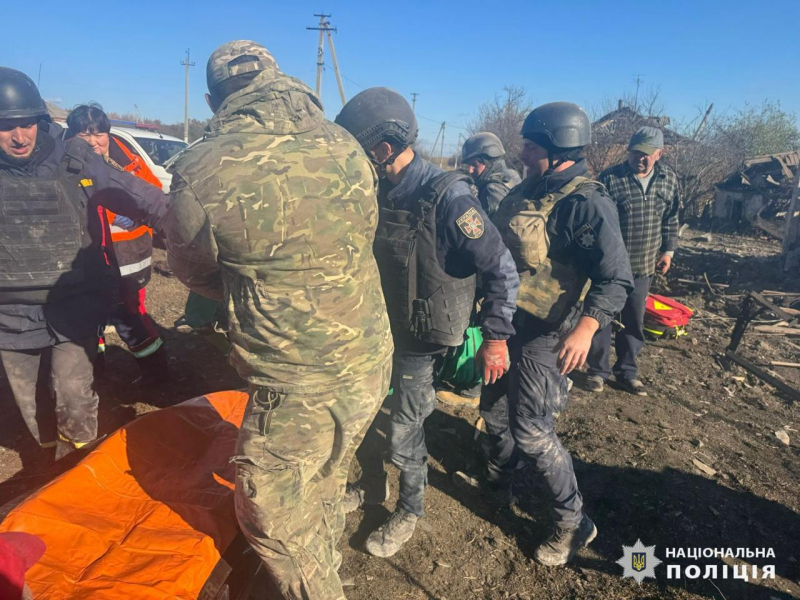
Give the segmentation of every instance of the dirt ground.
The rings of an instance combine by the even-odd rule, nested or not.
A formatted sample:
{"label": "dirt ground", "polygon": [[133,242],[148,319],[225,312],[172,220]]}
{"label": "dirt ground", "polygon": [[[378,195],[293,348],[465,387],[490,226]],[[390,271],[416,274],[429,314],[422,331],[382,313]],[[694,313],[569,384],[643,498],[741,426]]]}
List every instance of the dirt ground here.
{"label": "dirt ground", "polygon": [[[520,471],[514,486],[520,505],[506,509],[479,495],[458,490],[450,479],[454,470],[476,470],[479,465],[474,439],[477,410],[440,406],[425,426],[431,458],[425,517],[411,541],[392,559],[373,558],[362,551],[367,534],[387,516],[389,507],[374,507],[349,515],[341,546],[344,557],[341,573],[350,600],[402,598],[418,599],[701,599],[800,599],[800,422],[798,406],[741,368],[725,371],[717,357],[728,342],[743,291],[755,289],[800,293],[800,279],[786,277],[778,268],[779,244],[772,240],[686,230],[667,280],[657,283],[657,288],[697,310],[686,337],[649,343],[642,354],[640,375],[651,393],[643,399],[612,388],[598,396],[583,392],[579,373],[569,407],[558,419],[557,432],[572,455],[587,511],[600,531],[594,543],[567,568],[547,569],[531,561],[534,548],[548,533],[549,519],[543,494],[528,470]],[[136,376],[136,365],[113,334],[109,340],[109,375],[100,383],[102,432],[109,432],[138,415],[212,391],[241,387],[241,382],[216,349],[197,335],[174,330],[173,323],[181,315],[187,293],[177,280],[156,273],[148,290],[150,313],[163,329],[174,377],[167,385],[141,394],[126,384]],[[665,548],[774,548],[775,560],[754,559],[752,565],[776,564],[776,580],[667,580],[665,564],[656,567],[657,580],[647,579],[640,585],[621,577],[622,546],[637,542],[656,546],[655,556],[666,562]],[[9,503],[54,476],[56,471],[37,471],[30,438],[6,388],[0,391],[0,504]],[[798,348],[788,338],[750,333],[741,345],[741,354],[761,366],[772,360],[798,362]],[[710,282],[730,284],[724,296],[712,294],[707,287],[678,284],[677,278],[702,280],[705,272]],[[800,387],[800,369],[774,368],[778,375]],[[683,564],[722,564],[719,559],[671,560]],[[392,497],[397,497],[397,473],[390,466]],[[788,447],[774,433],[782,428],[790,435]],[[700,471],[693,460],[713,468],[713,476]]]}

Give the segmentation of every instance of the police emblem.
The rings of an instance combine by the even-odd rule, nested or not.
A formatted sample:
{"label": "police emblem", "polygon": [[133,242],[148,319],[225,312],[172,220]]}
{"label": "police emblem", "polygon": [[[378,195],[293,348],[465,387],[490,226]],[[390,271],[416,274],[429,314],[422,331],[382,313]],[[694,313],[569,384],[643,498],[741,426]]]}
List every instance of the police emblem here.
{"label": "police emblem", "polygon": [[624,568],[623,578],[631,577],[639,584],[647,577],[656,578],[654,569],[657,565],[661,564],[661,560],[655,557],[655,546],[644,546],[639,539],[632,547],[623,546],[624,556],[616,562]]}
{"label": "police emblem", "polygon": [[583,225],[575,235],[575,240],[580,247],[588,250],[592,248],[596,242],[597,236],[595,230],[588,224]]}
{"label": "police emblem", "polygon": [[460,217],[455,221],[459,228],[465,236],[471,239],[478,239],[483,235],[485,228],[483,220],[474,207],[468,210]]}

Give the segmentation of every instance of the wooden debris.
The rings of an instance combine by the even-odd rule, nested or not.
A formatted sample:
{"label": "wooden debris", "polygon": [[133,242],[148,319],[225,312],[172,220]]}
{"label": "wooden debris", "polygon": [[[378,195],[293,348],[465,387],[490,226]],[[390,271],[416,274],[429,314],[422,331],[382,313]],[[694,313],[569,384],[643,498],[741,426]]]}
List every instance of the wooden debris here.
{"label": "wooden debris", "polygon": [[790,439],[788,434],[783,428],[774,432],[776,437],[785,445],[790,445]]}
{"label": "wooden debris", "polygon": [[793,362],[775,361],[771,361],[769,366],[776,367],[783,367],[796,368],[800,368],[800,363]]}
{"label": "wooden debris", "polygon": [[693,459],[692,462],[697,469],[710,476],[715,476],[718,472],[712,468],[701,461],[697,459]]}

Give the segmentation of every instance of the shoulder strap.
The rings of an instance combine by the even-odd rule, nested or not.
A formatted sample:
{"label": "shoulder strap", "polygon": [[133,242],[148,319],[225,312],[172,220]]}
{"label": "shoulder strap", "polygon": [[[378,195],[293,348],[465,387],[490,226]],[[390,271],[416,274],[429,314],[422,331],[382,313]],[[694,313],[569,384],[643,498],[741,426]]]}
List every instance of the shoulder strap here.
{"label": "shoulder strap", "polygon": [[463,173],[456,171],[449,171],[437,175],[432,178],[426,183],[418,201],[420,207],[423,221],[430,210],[434,208],[446,194],[449,189],[455,184],[460,181],[464,182],[468,185],[472,184],[472,179]]}
{"label": "shoulder strap", "polygon": [[65,152],[60,165],[60,170],[63,174],[78,175],[82,173],[93,157],[94,153],[90,145],[86,142],[78,138],[73,138],[67,142]]}

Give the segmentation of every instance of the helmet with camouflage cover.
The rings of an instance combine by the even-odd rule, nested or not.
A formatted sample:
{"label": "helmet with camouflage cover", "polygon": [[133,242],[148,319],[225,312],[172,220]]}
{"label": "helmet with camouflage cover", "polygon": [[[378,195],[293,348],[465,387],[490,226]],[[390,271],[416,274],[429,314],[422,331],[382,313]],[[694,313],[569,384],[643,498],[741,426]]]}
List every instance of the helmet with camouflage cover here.
{"label": "helmet with camouflage cover", "polygon": [[207,62],[207,84],[209,90],[213,90],[222,83],[235,76],[248,73],[273,70],[276,74],[280,72],[277,63],[269,51],[263,46],[253,41],[247,40],[238,40],[223,44],[214,51]]}
{"label": "helmet with camouflage cover", "polygon": [[39,117],[50,119],[45,103],[33,81],[25,74],[15,69],[0,67],[0,119],[27,119]]}
{"label": "helmet with camouflage cover", "polygon": [[350,132],[368,153],[381,141],[387,141],[397,147],[395,154],[414,143],[418,134],[417,120],[409,103],[399,93],[384,87],[374,87],[362,91],[347,102],[335,119],[335,123]]}
{"label": "helmet with camouflage cover", "polygon": [[565,102],[553,102],[538,107],[529,113],[524,121],[521,131],[522,136],[535,142],[551,151],[563,150],[583,147],[591,143],[591,125],[588,117],[584,110],[576,104]]}
{"label": "helmet with camouflage cover", "polygon": [[462,148],[462,163],[474,158],[479,157],[485,160],[489,160],[501,157],[505,155],[504,147],[500,139],[494,134],[490,132],[482,132],[472,136],[466,140]]}

